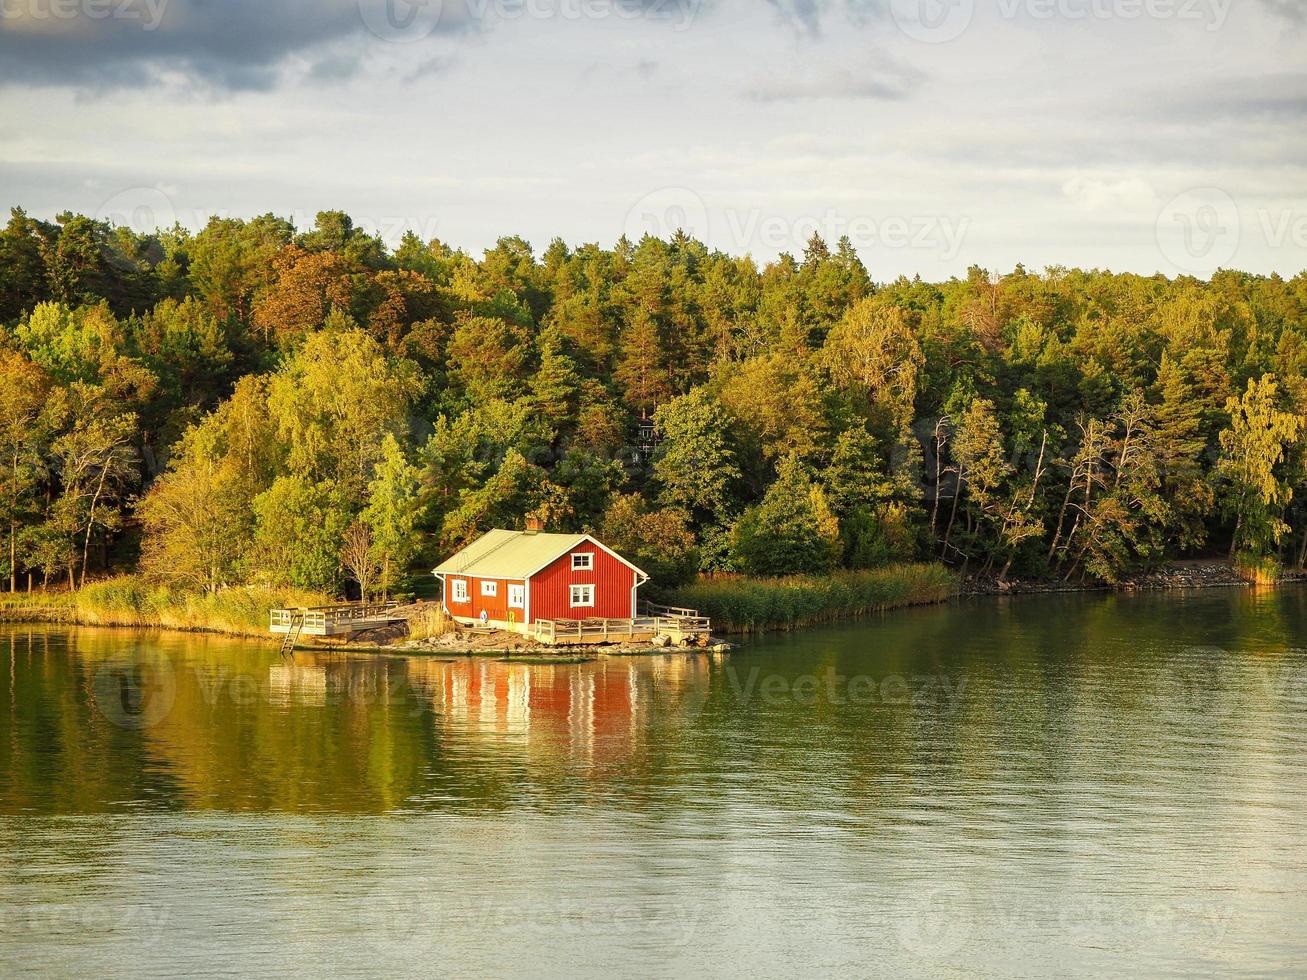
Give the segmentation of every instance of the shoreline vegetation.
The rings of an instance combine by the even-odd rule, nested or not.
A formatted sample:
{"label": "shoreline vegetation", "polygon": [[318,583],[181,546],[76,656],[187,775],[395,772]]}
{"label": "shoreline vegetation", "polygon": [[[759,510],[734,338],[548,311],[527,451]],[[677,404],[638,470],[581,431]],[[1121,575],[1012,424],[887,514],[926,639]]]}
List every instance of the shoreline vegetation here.
{"label": "shoreline vegetation", "polygon": [[685,596],[731,629],[789,628],[943,596],[932,562],[1006,591],[1125,585],[1183,555],[1225,555],[1250,579],[1268,583],[1307,566],[1307,271],[1288,280],[1225,270],[1205,281],[1063,268],[970,271],[946,281],[876,280],[849,241],[821,240],[764,264],[718,251],[685,235],[574,246],[504,237],[480,256],[410,235],[394,248],[338,211],[321,211],[310,228],[273,215],[141,232],[68,212],[49,222],[16,209],[0,232],[0,588],[68,588],[48,613],[90,623],[263,633],[262,607],[411,591],[429,570],[488,530],[539,522],[543,531],[590,532],[650,575],[649,597]]}
{"label": "shoreline vegetation", "polygon": [[305,590],[242,586],[206,593],[189,591],[151,583],[136,575],[123,575],[87,584],[76,592],[7,593],[0,596],[0,618],[90,626],[148,628],[187,632],[202,632],[269,639],[269,610],[273,608],[329,605],[332,601],[324,594]]}
{"label": "shoreline vegetation", "polygon": [[796,629],[911,606],[945,601],[957,593],[957,577],[944,566],[937,564],[898,564],[870,570],[834,572],[826,575],[800,575],[765,578],[735,577],[703,579],[669,593],[675,605],[697,609],[711,620],[715,633],[742,634]]}
{"label": "shoreline vegetation", "polygon": [[[962,578],[942,564],[904,563],[871,570],[763,578],[742,576],[705,578],[680,588],[662,592],[659,597],[677,605],[695,608],[713,620],[713,633],[736,636],[803,629],[961,597],[1101,591],[1141,591],[1284,584],[1303,580],[1301,576],[1264,568],[1246,568],[1222,559],[1173,562],[1149,573],[1115,585],[1038,580],[1000,580],[986,575]],[[323,593],[240,585],[209,594],[190,592],[148,582],[139,576],[124,575],[88,584],[76,592],[0,593],[0,621],[45,622],[84,626],[159,629],[183,632],[201,632],[277,641],[268,630],[268,609],[279,607],[323,606],[333,601]],[[424,653],[423,642],[435,640],[454,629],[437,604],[411,618],[408,634],[391,636],[366,648],[395,653]],[[524,641],[502,652],[529,655],[530,645]],[[432,652],[457,653],[456,648],[428,643]]]}

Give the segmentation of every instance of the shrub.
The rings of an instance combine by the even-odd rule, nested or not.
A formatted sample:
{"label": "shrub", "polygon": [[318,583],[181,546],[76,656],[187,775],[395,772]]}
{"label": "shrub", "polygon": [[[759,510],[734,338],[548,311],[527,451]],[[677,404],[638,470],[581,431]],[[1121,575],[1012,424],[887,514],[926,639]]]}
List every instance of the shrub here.
{"label": "shrub", "polygon": [[456,627],[455,623],[445,612],[440,602],[428,603],[429,604],[408,618],[409,638],[416,640],[438,637],[453,631]]}
{"label": "shrub", "polygon": [[1279,580],[1282,570],[1281,564],[1275,557],[1240,554],[1235,558],[1235,568],[1238,575],[1245,581],[1260,585],[1274,584]]}

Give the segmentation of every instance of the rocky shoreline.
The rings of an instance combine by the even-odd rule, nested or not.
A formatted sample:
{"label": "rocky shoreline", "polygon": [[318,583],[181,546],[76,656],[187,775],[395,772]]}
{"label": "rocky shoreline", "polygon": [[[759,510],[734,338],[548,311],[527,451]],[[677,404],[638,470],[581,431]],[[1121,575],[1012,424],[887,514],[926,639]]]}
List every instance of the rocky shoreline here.
{"label": "rocky shoreline", "polygon": [[[960,582],[959,594],[965,596],[1030,594],[1099,591],[1141,591],[1246,586],[1251,584],[1240,577],[1230,561],[1213,560],[1189,560],[1170,563],[1160,568],[1131,578],[1114,585],[1034,579],[1011,579],[1004,581],[994,575],[970,576]],[[1291,572],[1285,574],[1281,581],[1286,582],[1304,581],[1303,573]]]}
{"label": "rocky shoreline", "polygon": [[444,654],[458,656],[485,656],[562,657],[630,656],[676,652],[725,652],[731,645],[717,638],[710,638],[707,642],[675,644],[666,636],[647,642],[576,645],[547,645],[520,634],[502,631],[482,635],[460,630],[435,637],[399,641],[385,648],[389,652],[413,654]]}

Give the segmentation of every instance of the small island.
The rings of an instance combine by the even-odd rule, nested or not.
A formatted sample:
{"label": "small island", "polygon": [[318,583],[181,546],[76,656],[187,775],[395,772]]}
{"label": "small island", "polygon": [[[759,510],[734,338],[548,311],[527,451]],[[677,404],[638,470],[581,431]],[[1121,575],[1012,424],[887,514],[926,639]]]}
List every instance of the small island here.
{"label": "small island", "polygon": [[[1066,270],[987,272],[939,283],[875,282],[848,245],[812,238],[803,254],[760,267],[681,238],[533,251],[522,239],[505,238],[478,260],[443,243],[409,237],[395,250],[336,211],[300,231],[281,218],[215,220],[199,232],[134,232],[74,214],[50,223],[16,210],[0,236],[0,253],[29,257],[4,297],[0,382],[0,580],[4,610],[98,622],[267,634],[267,611],[441,595],[430,571],[503,527],[592,540],[638,571],[642,598],[699,613],[725,632],[788,628],[967,592],[1115,586],[1143,579],[1176,560],[1223,559],[1244,580],[1272,583],[1307,559],[1302,282],[1224,272],[1207,281]],[[629,588],[619,609],[586,614],[584,587],[542,619],[636,618]],[[521,583],[474,581],[506,624],[527,609],[512,604]],[[712,286],[727,280],[747,294],[744,307],[730,306]]]}

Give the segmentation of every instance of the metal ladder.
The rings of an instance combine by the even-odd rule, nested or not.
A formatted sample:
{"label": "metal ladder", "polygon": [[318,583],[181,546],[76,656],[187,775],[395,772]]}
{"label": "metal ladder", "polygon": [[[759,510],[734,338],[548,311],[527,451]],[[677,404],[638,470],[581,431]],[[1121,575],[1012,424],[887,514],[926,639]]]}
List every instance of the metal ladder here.
{"label": "metal ladder", "polygon": [[293,651],[304,624],[304,612],[292,613],[290,625],[281,645],[280,654],[283,658]]}

